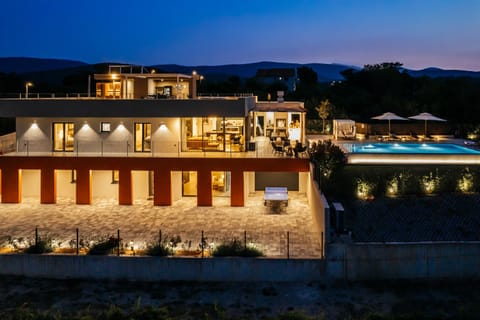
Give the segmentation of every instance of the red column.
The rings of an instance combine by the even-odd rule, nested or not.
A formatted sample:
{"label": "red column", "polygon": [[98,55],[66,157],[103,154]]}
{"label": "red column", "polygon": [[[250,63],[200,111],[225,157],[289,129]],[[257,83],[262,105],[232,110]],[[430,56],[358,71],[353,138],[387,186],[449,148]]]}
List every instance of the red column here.
{"label": "red column", "polygon": [[92,193],[91,180],[91,171],[88,169],[76,169],[76,204],[91,204]]}
{"label": "red column", "polygon": [[56,174],[54,168],[41,168],[41,188],[40,203],[45,204],[56,204]]}
{"label": "red column", "polygon": [[166,169],[154,169],[154,206],[171,206],[172,204],[171,178],[171,174],[170,170]]}
{"label": "red column", "polygon": [[244,175],[243,171],[239,170],[233,170],[235,171],[231,171],[231,206],[240,206],[240,207],[244,206]]}
{"label": "red column", "polygon": [[21,180],[21,171],[17,169],[5,168],[2,171],[1,179],[2,189],[2,203],[21,203],[21,189],[22,185]]}
{"label": "red column", "polygon": [[123,169],[119,170],[119,204],[122,205],[132,205],[132,174],[131,170],[126,169]]}
{"label": "red column", "polygon": [[211,171],[205,169],[197,171],[197,206],[212,206],[212,178]]}

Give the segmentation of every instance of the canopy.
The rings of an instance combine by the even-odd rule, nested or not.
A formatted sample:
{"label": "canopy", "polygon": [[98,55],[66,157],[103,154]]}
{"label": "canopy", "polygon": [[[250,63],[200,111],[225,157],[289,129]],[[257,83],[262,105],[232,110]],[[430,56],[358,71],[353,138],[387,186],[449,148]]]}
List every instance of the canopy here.
{"label": "canopy", "polygon": [[435,116],[429,113],[425,112],[414,116],[409,117],[409,119],[420,120],[424,120],[425,124],[424,134],[427,136],[427,121],[446,121],[446,120]]}
{"label": "canopy", "polygon": [[407,120],[409,119],[405,118],[399,116],[394,113],[390,112],[387,112],[383,114],[378,116],[372,117],[372,119],[381,120],[388,120],[389,130],[389,135],[391,132],[391,126],[390,121],[393,120]]}

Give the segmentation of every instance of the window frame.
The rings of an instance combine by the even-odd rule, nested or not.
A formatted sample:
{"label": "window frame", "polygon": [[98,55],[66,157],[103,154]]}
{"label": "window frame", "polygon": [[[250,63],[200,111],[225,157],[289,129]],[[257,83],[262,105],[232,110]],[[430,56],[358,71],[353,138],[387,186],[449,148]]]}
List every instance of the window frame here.
{"label": "window frame", "polygon": [[[52,148],[53,152],[74,152],[75,150],[75,123],[73,122],[53,122],[52,125]],[[63,134],[63,138],[61,139],[62,145],[61,150],[56,149],[56,133],[55,128],[58,124],[62,125]],[[72,137],[73,141],[71,148],[71,150],[67,150],[67,129],[68,125],[72,125],[73,135]]]}

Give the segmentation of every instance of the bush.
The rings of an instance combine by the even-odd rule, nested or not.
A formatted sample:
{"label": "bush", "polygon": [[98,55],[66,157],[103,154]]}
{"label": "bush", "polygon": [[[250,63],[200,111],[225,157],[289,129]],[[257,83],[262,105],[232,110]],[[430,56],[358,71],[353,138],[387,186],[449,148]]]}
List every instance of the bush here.
{"label": "bush", "polygon": [[156,243],[156,244],[148,246],[146,252],[147,255],[152,256],[169,256],[174,254],[173,248],[164,243]]}
{"label": "bush", "polygon": [[230,257],[234,256],[241,257],[258,257],[264,255],[261,250],[255,247],[249,245],[245,246],[239,239],[234,239],[230,241],[222,244],[221,244],[214,249],[212,255],[216,257]]}
{"label": "bush", "polygon": [[117,248],[119,244],[119,239],[112,236],[105,240],[102,240],[96,243],[89,249],[88,254],[89,255],[107,255],[112,253],[114,248]]}
{"label": "bush", "polygon": [[38,254],[49,253],[53,251],[52,243],[51,239],[48,238],[44,240],[44,239],[39,238],[36,244],[32,244],[24,250],[25,253],[32,254]]}

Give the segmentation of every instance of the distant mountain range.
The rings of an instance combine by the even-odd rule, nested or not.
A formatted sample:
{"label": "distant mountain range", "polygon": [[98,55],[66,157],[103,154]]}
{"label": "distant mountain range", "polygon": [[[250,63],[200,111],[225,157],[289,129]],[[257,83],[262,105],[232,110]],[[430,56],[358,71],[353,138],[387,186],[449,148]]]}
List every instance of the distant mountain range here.
{"label": "distant mountain range", "polygon": [[[171,72],[189,74],[194,70],[203,75],[209,79],[218,80],[223,80],[231,76],[237,76],[241,78],[249,78],[255,76],[258,69],[289,68],[297,68],[303,66],[311,67],[317,74],[320,82],[338,81],[343,79],[341,72],[347,69],[361,70],[361,67],[338,64],[311,63],[307,64],[272,62],[265,61],[255,63],[235,64],[212,66],[187,66],[172,64],[162,64],[145,67],[150,68],[154,68],[161,72]],[[49,59],[18,57],[10,57],[8,58],[0,58],[0,72],[39,76],[46,73],[50,73],[50,77],[54,74],[56,76],[67,75],[73,73],[88,72],[92,72],[94,65],[88,64],[80,61],[57,59]],[[428,68],[420,70],[406,70],[409,74],[415,77],[425,76],[432,77],[465,77],[480,78],[480,72],[460,70],[446,70],[438,68]],[[112,64],[126,64],[122,62]]]}

